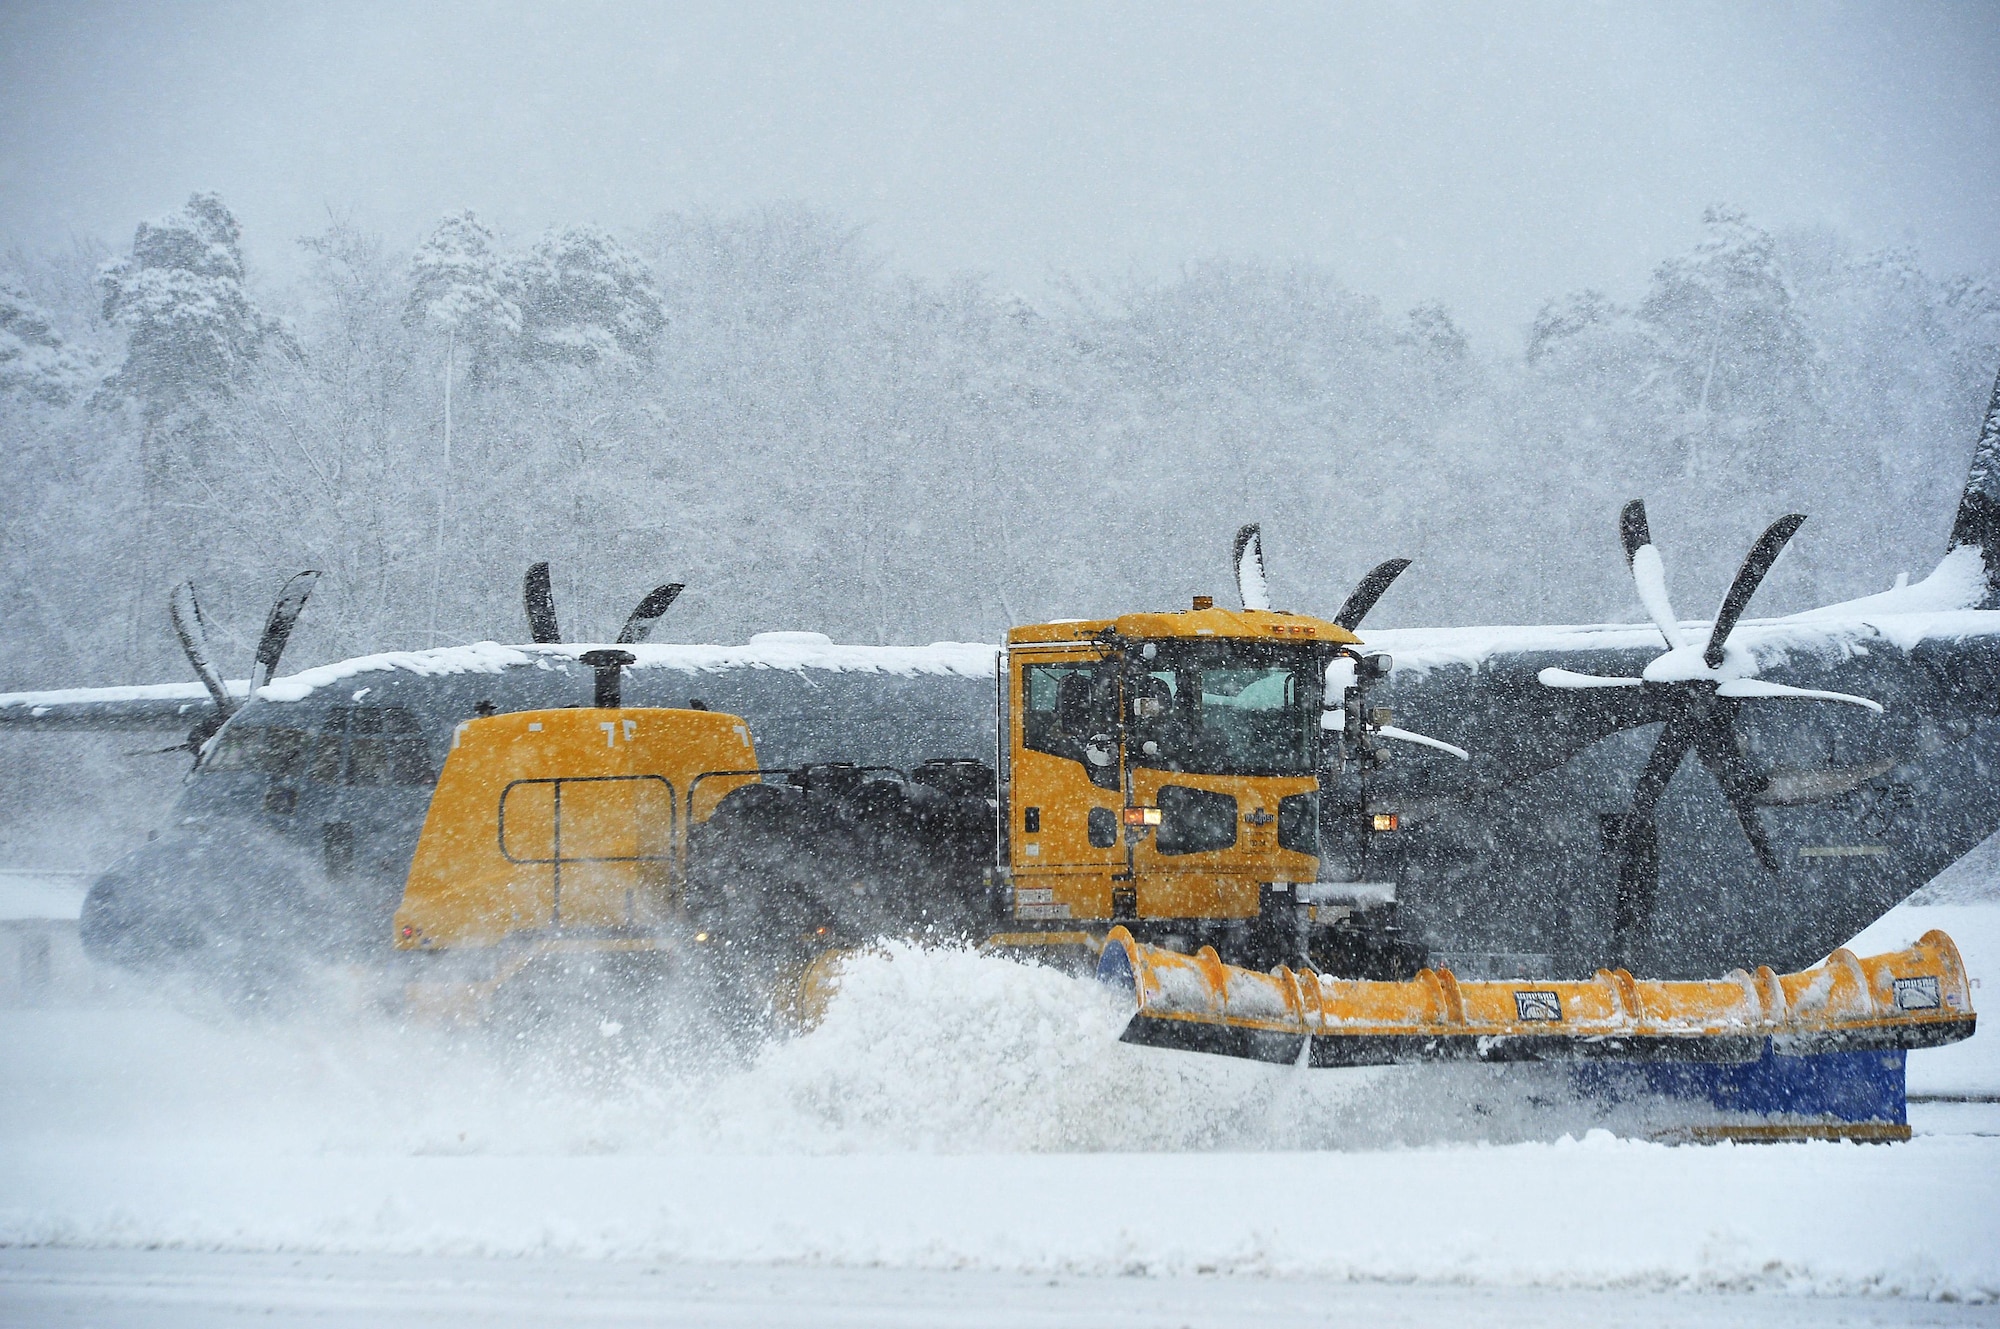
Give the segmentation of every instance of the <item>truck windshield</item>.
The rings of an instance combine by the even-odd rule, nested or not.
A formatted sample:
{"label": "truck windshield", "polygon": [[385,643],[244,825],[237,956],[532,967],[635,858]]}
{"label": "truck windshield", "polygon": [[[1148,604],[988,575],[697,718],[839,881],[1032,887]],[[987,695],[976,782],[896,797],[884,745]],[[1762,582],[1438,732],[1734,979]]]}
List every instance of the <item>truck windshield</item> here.
{"label": "truck windshield", "polygon": [[1223,774],[1310,774],[1316,769],[1323,662],[1316,647],[1244,642],[1174,642],[1152,643],[1127,657],[1134,666],[1127,750],[1131,764],[1184,772]]}

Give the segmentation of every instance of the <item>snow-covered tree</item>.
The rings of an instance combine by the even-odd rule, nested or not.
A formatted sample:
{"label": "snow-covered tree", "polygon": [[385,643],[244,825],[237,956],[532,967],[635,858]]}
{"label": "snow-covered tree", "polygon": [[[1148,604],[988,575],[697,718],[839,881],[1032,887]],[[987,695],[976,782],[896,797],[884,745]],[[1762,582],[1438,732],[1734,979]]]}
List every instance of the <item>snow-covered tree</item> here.
{"label": "snow-covered tree", "polygon": [[1740,436],[1812,400],[1815,356],[1771,235],[1750,223],[1740,210],[1715,206],[1704,213],[1706,233],[1690,255],[1670,260],[1656,269],[1653,286],[1636,312],[1655,338],[1661,369],[1696,429],[1719,425],[1724,433]]}
{"label": "snow-covered tree", "polygon": [[136,399],[150,424],[159,422],[175,412],[228,396],[245,381],[249,368],[268,350],[291,345],[283,325],[256,308],[245,291],[239,224],[218,195],[197,192],[180,211],[138,226],[130,254],[108,262],[100,272],[104,317],[129,329],[128,355],[122,367],[104,385],[106,392]]}
{"label": "snow-covered tree", "polygon": [[494,235],[469,210],[446,216],[418,248],[410,262],[411,288],[405,308],[405,322],[446,333],[470,362],[475,376],[488,369],[501,350],[522,334],[520,283],[495,245]]}
{"label": "snow-covered tree", "polygon": [[1525,359],[1530,366],[1535,365],[1547,355],[1562,350],[1574,339],[1605,331],[1621,320],[1627,312],[1596,290],[1588,289],[1561,298],[1546,301],[1533,322],[1525,346]]}
{"label": "snow-covered tree", "polygon": [[71,401],[89,381],[93,368],[88,352],[74,346],[56,330],[48,313],[34,303],[15,280],[0,276],[0,391],[57,406]]}
{"label": "snow-covered tree", "polygon": [[586,365],[617,359],[649,361],[666,320],[649,266],[604,230],[589,226],[571,226],[547,232],[512,268],[520,289],[523,348],[527,358]]}

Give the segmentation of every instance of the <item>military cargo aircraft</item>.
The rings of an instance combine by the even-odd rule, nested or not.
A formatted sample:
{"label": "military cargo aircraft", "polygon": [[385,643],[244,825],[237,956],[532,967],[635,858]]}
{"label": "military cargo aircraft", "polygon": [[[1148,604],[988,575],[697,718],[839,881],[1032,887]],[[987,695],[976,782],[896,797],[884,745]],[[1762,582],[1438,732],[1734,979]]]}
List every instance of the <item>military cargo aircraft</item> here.
{"label": "military cargo aircraft", "polygon": [[[1805,518],[1784,516],[1754,544],[1711,621],[1682,620],[1667,598],[1662,553],[1636,500],[1618,526],[1645,623],[1369,631],[1362,655],[1332,663],[1317,744],[1319,878],[1396,900],[1402,928],[1463,977],[1581,976],[1613,961],[1652,977],[1709,977],[1740,965],[1809,966],[2000,827],[2000,383],[1996,383],[1944,558],[1922,582],[1776,620],[1744,617],[1754,591]],[[531,641],[364,656],[280,677],[276,666],[316,574],[295,576],[274,606],[247,681],[221,678],[191,586],[175,591],[170,614],[200,684],[0,694],[0,729],[169,731],[197,760],[168,825],[97,878],[83,911],[83,940],[95,954],[130,964],[274,950],[340,955],[381,945],[402,889],[441,763],[462,721],[501,712],[587,705],[604,675],[584,660],[592,647],[562,642],[543,564],[524,587]],[[1010,662],[999,646],[845,647],[816,634],[766,633],[741,646],[645,644],[680,588],[665,585],[644,598],[621,635],[625,705],[720,709],[747,719],[767,768],[839,762],[907,770],[938,757],[1004,761],[996,702]],[[1245,608],[1268,609],[1260,533],[1247,526],[1238,536],[1234,569]],[[1335,618],[1353,629],[1401,570],[1401,559],[1375,569]]]}

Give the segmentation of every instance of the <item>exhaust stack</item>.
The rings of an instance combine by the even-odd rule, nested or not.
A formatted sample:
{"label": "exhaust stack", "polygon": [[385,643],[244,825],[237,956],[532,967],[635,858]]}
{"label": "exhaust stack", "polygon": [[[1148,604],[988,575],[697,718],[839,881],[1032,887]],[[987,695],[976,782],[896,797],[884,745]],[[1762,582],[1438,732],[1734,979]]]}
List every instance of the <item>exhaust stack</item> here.
{"label": "exhaust stack", "polygon": [[636,661],[636,656],[628,651],[616,649],[599,649],[586,652],[579,657],[581,662],[595,671],[594,706],[601,709],[618,709],[622,703],[622,669]]}

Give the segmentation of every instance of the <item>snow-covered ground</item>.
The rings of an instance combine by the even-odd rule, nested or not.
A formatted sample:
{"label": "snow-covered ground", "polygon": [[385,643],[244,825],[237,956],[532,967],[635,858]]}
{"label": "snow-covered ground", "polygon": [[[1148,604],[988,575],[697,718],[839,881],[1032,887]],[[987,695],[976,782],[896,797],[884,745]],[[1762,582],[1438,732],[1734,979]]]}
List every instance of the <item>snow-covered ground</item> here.
{"label": "snow-covered ground", "polygon": [[608,1261],[545,1255],[530,1261],[443,1257],[253,1255],[179,1250],[0,1248],[0,1325],[91,1325],[99,1329],[225,1329],[229,1326],[311,1325],[318,1329],[380,1329],[384,1326],[662,1325],[770,1329],[816,1326],[952,1326],[956,1329],[1174,1329],[1446,1326],[1452,1329],[1828,1329],[1856,1326],[1969,1326],[1995,1323],[1991,1306],[1876,1298],[1838,1300],[1747,1292],[1676,1293],[1632,1288],[1578,1289],[1276,1277],[1047,1275],[966,1270]]}
{"label": "snow-covered ground", "polygon": [[[95,988],[88,1000],[0,1008],[0,1322],[223,1323],[255,1312],[335,1323],[611,1322],[1228,1324],[1267,1314],[1305,1323],[2000,1323],[2000,1103],[2000,1045],[1995,1032],[1912,1058],[1910,1144],[1671,1147],[1594,1132],[1551,1082],[1483,1067],[1307,1072],[1123,1046],[1117,1000],[1094,985],[976,955],[898,949],[859,964],[819,1030],[741,1059],[608,1025],[514,1040],[392,1023],[336,974],[303,1009],[254,1019],[184,993]],[[2000,909],[1987,882],[1936,886],[1856,939],[1867,954],[1941,926],[1957,939],[1975,975],[2000,974]]]}

